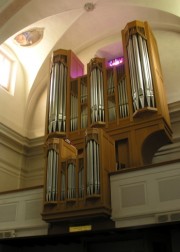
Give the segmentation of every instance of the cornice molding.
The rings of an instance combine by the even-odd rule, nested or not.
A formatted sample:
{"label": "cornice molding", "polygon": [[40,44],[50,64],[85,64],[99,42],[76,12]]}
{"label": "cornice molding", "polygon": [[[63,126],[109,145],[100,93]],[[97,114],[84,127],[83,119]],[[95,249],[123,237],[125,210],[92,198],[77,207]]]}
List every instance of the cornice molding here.
{"label": "cornice molding", "polygon": [[0,134],[1,144],[5,146],[14,150],[15,151],[25,155],[28,155],[28,152],[33,149],[38,147],[42,147],[44,144],[44,136],[32,139],[30,139],[21,135],[12,129],[8,127],[2,123],[0,123]]}
{"label": "cornice molding", "polygon": [[177,112],[175,111],[180,111],[180,101],[178,101],[168,104],[168,106],[170,113]]}
{"label": "cornice molding", "polygon": [[169,109],[170,116],[171,120],[171,123],[175,123],[180,122],[180,101],[179,101],[172,103],[168,105]]}
{"label": "cornice molding", "polygon": [[[17,151],[26,155],[30,154],[29,155],[33,154],[34,151],[32,150],[38,151],[36,150],[40,147],[41,149],[44,145],[45,141],[45,136],[43,136],[35,138],[31,138],[25,137],[15,131],[2,123],[0,123],[0,134],[1,144],[2,144]],[[175,122],[180,121],[180,101],[178,101],[168,105],[170,116],[173,124],[174,121]]]}

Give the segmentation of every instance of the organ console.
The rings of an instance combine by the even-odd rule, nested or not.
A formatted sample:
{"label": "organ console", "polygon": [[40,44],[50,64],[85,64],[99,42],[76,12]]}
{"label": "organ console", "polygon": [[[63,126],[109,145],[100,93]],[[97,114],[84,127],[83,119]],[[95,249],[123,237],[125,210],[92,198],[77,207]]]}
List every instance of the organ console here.
{"label": "organ console", "polygon": [[44,195],[42,218],[51,224],[49,233],[59,232],[60,226],[66,227],[63,232],[67,232],[72,223],[83,223],[92,225],[92,230],[95,225],[94,220],[110,220],[111,212],[109,173],[119,169],[125,169],[150,164],[154,153],[161,146],[171,141],[172,134],[167,104],[164,91],[162,74],[156,41],[147,22],[134,21],[127,24],[122,33],[122,37],[124,53],[124,63],[111,67],[107,67],[106,60],[98,57],[91,59],[87,67],[87,75],[84,74],[84,66],[71,50],[58,50],[53,52],[51,64],[50,80],[48,90],[47,114],[46,119],[46,161]]}

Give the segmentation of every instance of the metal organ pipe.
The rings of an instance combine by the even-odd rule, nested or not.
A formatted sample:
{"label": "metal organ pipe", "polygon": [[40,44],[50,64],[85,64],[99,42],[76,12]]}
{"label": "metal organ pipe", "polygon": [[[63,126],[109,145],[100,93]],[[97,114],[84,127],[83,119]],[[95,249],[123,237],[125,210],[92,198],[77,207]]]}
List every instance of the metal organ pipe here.
{"label": "metal organ pipe", "polygon": [[71,117],[70,121],[71,119],[71,125],[70,123],[71,127],[71,131],[77,130],[78,122],[77,124],[78,118],[78,100],[77,96],[75,96],[72,92],[71,97]]}
{"label": "metal organ pipe", "polygon": [[49,149],[48,151],[47,168],[47,174],[46,191],[46,201],[53,201],[57,200],[57,186],[58,168],[58,154],[55,149]]}
{"label": "metal organ pipe", "polygon": [[116,67],[117,77],[117,86],[118,98],[119,112],[119,116],[120,118],[124,118],[129,116],[129,108],[128,99],[126,83],[125,70],[124,64],[122,64]]}
{"label": "metal organ pipe", "polygon": [[99,147],[98,143],[94,140],[89,140],[87,144],[87,195],[99,194],[100,192],[100,176],[99,159]]}
{"label": "metal organ pipe", "polygon": [[67,195],[68,199],[72,199],[75,198],[76,194],[76,190],[75,177],[75,164],[72,162],[71,161],[68,165],[67,169],[68,171],[68,182]]}
{"label": "metal organ pipe", "polygon": [[107,72],[107,76],[108,86],[108,94],[113,94],[114,92],[114,86],[113,73],[113,69],[109,69]]}
{"label": "metal organ pipe", "polygon": [[154,93],[153,88],[152,77],[148,53],[146,39],[143,37],[138,33],[136,34],[132,34],[129,39],[127,47],[129,65],[131,84],[132,93],[134,110],[135,111],[142,108],[147,107],[145,106],[151,107],[155,107]]}
{"label": "metal organ pipe", "polygon": [[153,83],[151,74],[151,70],[150,65],[148,52],[147,48],[147,44],[146,40],[143,39],[142,41],[143,43],[144,54],[145,60],[146,69],[148,77],[148,81],[149,93],[149,95],[147,91],[147,95],[151,96],[150,97],[150,106],[155,107],[155,101],[154,96]]}
{"label": "metal organ pipe", "polygon": [[55,62],[52,67],[51,74],[50,87],[49,108],[49,122],[48,129],[49,133],[59,131],[65,131],[66,127],[66,95],[67,75],[67,67],[62,63],[64,62]]}
{"label": "metal organ pipe", "polygon": [[84,159],[80,159],[79,161],[79,165],[78,180],[78,185],[79,191],[78,195],[81,199],[84,195]]}
{"label": "metal organ pipe", "polygon": [[137,83],[135,67],[135,63],[133,57],[134,59],[133,52],[132,41],[130,37],[128,47],[127,49],[128,53],[129,67],[130,71],[131,87],[133,100],[134,110],[140,109],[139,108],[139,103],[138,92],[136,83]]}
{"label": "metal organ pipe", "polygon": [[138,95],[141,108],[142,107],[144,107],[144,90],[143,83],[142,72],[140,58],[139,52],[137,39],[136,35],[132,35],[133,46],[134,54],[135,67],[136,71],[137,83],[137,87]]}
{"label": "metal organ pipe", "polygon": [[91,72],[90,78],[91,92],[91,117],[92,123],[100,121],[104,122],[104,99],[103,82],[103,78],[102,71],[97,67],[95,67]]}
{"label": "metal organ pipe", "polygon": [[65,200],[66,194],[66,172],[65,174],[66,166],[66,162],[62,162],[64,163],[61,163],[61,194],[60,198],[62,201]]}

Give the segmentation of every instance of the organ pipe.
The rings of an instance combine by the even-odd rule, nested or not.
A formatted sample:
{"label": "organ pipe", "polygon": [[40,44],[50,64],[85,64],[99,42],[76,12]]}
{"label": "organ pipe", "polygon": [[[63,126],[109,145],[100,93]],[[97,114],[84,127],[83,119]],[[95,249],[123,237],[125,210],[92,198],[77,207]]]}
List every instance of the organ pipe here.
{"label": "organ pipe", "polygon": [[90,75],[91,97],[91,119],[92,123],[99,122],[97,121],[104,122],[105,118],[104,111],[104,83],[102,70],[97,66],[92,68]]}
{"label": "organ pipe", "polygon": [[69,161],[67,168],[68,179],[67,190],[67,197],[68,199],[72,199],[76,197],[76,175],[75,177],[76,172],[75,167],[76,167],[74,163],[71,161]]}
{"label": "organ pipe", "polygon": [[60,184],[61,182],[61,187],[60,198],[62,201],[65,200],[66,196],[66,162],[62,162],[64,163],[61,163],[61,179]]}
{"label": "organ pipe", "polygon": [[72,94],[71,95],[71,119],[70,117],[71,125],[70,123],[71,127],[71,131],[73,131],[77,130],[78,124],[78,99],[76,95]]}
{"label": "organ pipe", "polygon": [[134,111],[146,107],[155,107],[154,91],[153,88],[152,75],[150,65],[148,52],[147,47],[147,42],[144,36],[137,32],[135,28],[131,28],[130,32],[129,41],[128,39],[127,49],[129,65],[130,77],[133,102]]}
{"label": "organ pipe", "polygon": [[46,201],[56,201],[57,199],[57,188],[58,170],[58,154],[55,149],[50,149],[48,150],[47,165],[47,175],[46,192]]}
{"label": "organ pipe", "polygon": [[79,191],[78,195],[81,199],[84,195],[84,159],[82,158],[80,159],[79,160],[79,164],[78,179],[78,185]]}
{"label": "organ pipe", "polygon": [[119,81],[118,86],[118,91],[119,107],[119,113],[121,118],[124,118],[129,116],[129,109],[128,100],[127,93],[126,84],[126,80],[127,79],[123,78]]}
{"label": "organ pipe", "polygon": [[63,61],[59,61],[53,63],[51,71],[50,84],[49,106],[49,112],[48,131],[49,133],[56,132],[56,131],[63,132],[66,130],[66,96],[67,76],[67,68]]}
{"label": "organ pipe", "polygon": [[114,92],[114,84],[113,73],[113,69],[108,69],[107,72],[107,80],[108,90],[108,94],[113,94]]}
{"label": "organ pipe", "polygon": [[92,139],[87,142],[87,163],[87,195],[99,194],[100,192],[100,176],[99,157],[99,147],[98,143],[94,140]]}

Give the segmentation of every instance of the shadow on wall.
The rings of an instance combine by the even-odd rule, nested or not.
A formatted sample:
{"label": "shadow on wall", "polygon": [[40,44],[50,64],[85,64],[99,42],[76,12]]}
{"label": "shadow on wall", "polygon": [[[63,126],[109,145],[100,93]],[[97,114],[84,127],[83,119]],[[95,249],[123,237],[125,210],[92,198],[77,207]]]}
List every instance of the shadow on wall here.
{"label": "shadow on wall", "polygon": [[148,136],[145,140],[142,146],[142,151],[141,149],[143,161],[144,165],[147,165],[152,163],[152,158],[153,160],[154,155],[160,147],[161,147],[169,143],[170,145],[170,142],[166,134],[163,130],[162,130],[155,132]]}

